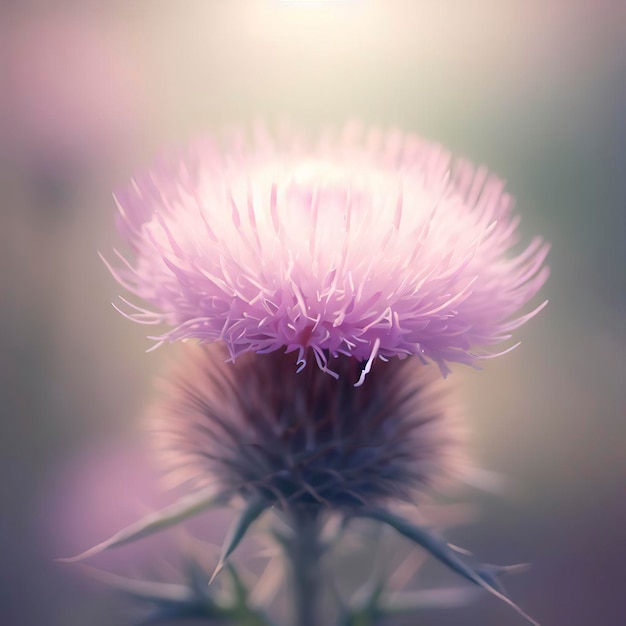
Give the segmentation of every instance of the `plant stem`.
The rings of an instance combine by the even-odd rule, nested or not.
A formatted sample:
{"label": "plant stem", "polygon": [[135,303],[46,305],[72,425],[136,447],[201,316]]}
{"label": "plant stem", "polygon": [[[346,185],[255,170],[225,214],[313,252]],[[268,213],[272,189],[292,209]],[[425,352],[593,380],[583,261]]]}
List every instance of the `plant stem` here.
{"label": "plant stem", "polygon": [[286,553],[290,563],[293,577],[292,582],[292,588],[294,611],[294,626],[320,626],[319,613],[321,605],[321,570],[320,563],[322,548],[319,535],[320,531],[319,521],[315,512],[305,509],[295,509],[290,516],[294,535],[285,541]]}

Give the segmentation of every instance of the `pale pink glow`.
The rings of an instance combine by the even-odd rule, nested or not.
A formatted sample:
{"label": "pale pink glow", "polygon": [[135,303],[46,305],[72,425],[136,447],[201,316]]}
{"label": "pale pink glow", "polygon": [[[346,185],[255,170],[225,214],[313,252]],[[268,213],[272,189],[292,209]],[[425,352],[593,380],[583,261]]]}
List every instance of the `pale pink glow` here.
{"label": "pale pink glow", "polygon": [[187,152],[134,179],[117,197],[120,229],[135,251],[135,261],[113,271],[121,284],[156,310],[147,310],[124,301],[130,318],[148,324],[167,324],[172,328],[155,338],[158,342],[194,338],[203,342],[224,341],[233,359],[245,352],[297,351],[300,368],[313,359],[321,369],[333,374],[332,359],[343,353],[366,363],[365,374],[375,360],[414,355],[436,362],[445,374],[451,361],[474,364],[477,359],[493,356],[492,346],[511,339],[511,333],[544,306],[519,315],[545,282],[548,272],[543,263],[549,247],[537,237],[520,253],[512,254],[518,222],[502,181],[419,138],[395,132],[367,131],[351,123],[337,137],[327,133],[315,144],[294,132],[274,141],[263,127],[256,130],[252,142],[237,134],[223,147],[209,139],[192,145]]}
{"label": "pale pink glow", "polygon": [[6,111],[0,108],[0,123],[7,114],[7,131],[17,150],[26,150],[36,154],[43,152],[55,158],[101,158],[102,153],[128,145],[130,135],[142,126],[143,120],[140,116],[143,82],[129,48],[113,28],[86,14],[76,14],[65,11],[44,11],[40,14],[16,18],[3,33],[3,52],[6,70],[3,92],[6,97]]}
{"label": "pale pink glow", "polygon": [[[41,503],[39,520],[48,543],[47,548],[50,558],[64,557],[81,551],[149,513],[160,509],[171,503],[177,494],[164,493],[154,475],[155,464],[147,447],[135,441],[94,446],[86,449],[51,476]],[[183,532],[160,534],[119,550],[100,555],[98,566],[126,568],[149,565],[160,559],[173,563],[180,557],[182,539],[188,532],[218,546],[229,523],[229,515],[224,511],[212,511],[208,523],[206,517],[188,521]]]}

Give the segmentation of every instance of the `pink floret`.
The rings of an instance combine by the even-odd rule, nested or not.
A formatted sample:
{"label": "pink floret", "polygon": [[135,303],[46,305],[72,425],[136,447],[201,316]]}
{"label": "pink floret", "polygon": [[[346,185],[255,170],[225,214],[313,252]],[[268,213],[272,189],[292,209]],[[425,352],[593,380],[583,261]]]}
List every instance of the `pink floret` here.
{"label": "pink floret", "polygon": [[150,306],[150,311],[124,300],[127,316],[139,322],[166,325],[170,329],[155,338],[159,342],[193,338],[203,342],[224,341],[233,359],[245,352],[297,351],[300,369],[310,360],[333,375],[332,360],[342,353],[365,362],[359,384],[377,359],[415,355],[438,364],[445,375],[450,361],[471,364],[499,353],[491,347],[511,339],[513,332],[546,304],[521,312],[546,281],[548,271],[544,264],[549,246],[537,237],[515,254],[517,220],[501,180],[414,136],[365,130],[349,125],[335,138],[326,136],[315,145],[294,134],[289,140],[273,141],[262,130],[250,141],[231,139],[225,148],[210,140],[194,143],[185,153],[134,179],[128,188],[117,195],[119,227],[136,258],[111,271],[122,285]]}

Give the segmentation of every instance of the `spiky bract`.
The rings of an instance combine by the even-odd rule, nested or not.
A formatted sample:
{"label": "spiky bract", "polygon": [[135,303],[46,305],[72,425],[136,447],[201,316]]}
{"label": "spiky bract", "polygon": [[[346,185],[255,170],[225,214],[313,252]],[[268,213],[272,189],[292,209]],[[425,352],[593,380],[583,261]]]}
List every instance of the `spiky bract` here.
{"label": "spiky bract", "polygon": [[346,357],[338,358],[338,381],[313,367],[296,374],[294,357],[276,352],[267,355],[245,354],[233,364],[224,362],[228,352],[218,344],[207,346],[184,346],[187,353],[164,382],[164,391],[151,424],[173,477],[179,481],[191,480],[203,486],[214,481],[220,490],[236,490],[248,498],[260,496],[283,507],[308,504],[336,508],[379,503],[387,499],[415,500],[416,492],[443,478],[450,478],[460,466],[462,434],[448,393],[443,394],[437,370],[412,359],[383,362],[358,390],[350,382],[361,366],[356,360]]}

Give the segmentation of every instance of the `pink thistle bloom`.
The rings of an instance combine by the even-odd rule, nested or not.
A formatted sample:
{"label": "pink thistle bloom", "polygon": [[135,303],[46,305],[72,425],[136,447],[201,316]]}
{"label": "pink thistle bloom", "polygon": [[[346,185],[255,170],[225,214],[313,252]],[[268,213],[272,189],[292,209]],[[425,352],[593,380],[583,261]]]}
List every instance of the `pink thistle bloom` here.
{"label": "pink thistle bloom", "polygon": [[492,347],[511,338],[511,333],[535,315],[546,302],[529,312],[520,313],[545,282],[549,271],[543,265],[549,246],[537,237],[521,252],[512,253],[519,219],[512,212],[512,198],[504,192],[504,182],[415,136],[364,130],[349,124],[338,137],[326,136],[314,145],[293,133],[287,139],[273,140],[260,128],[250,143],[239,135],[222,146],[210,139],[196,143],[181,155],[134,179],[129,187],[117,195],[120,230],[133,249],[135,260],[112,272],[120,283],[154,310],[130,304],[125,315],[139,322],[170,326],[156,341],[190,339],[225,342],[232,360],[244,353],[297,352],[298,372],[313,356],[319,368],[335,376],[332,360],[346,354],[364,363],[359,385],[376,360],[413,355],[436,362],[445,376],[450,362],[471,363],[512,350],[494,351]]}

